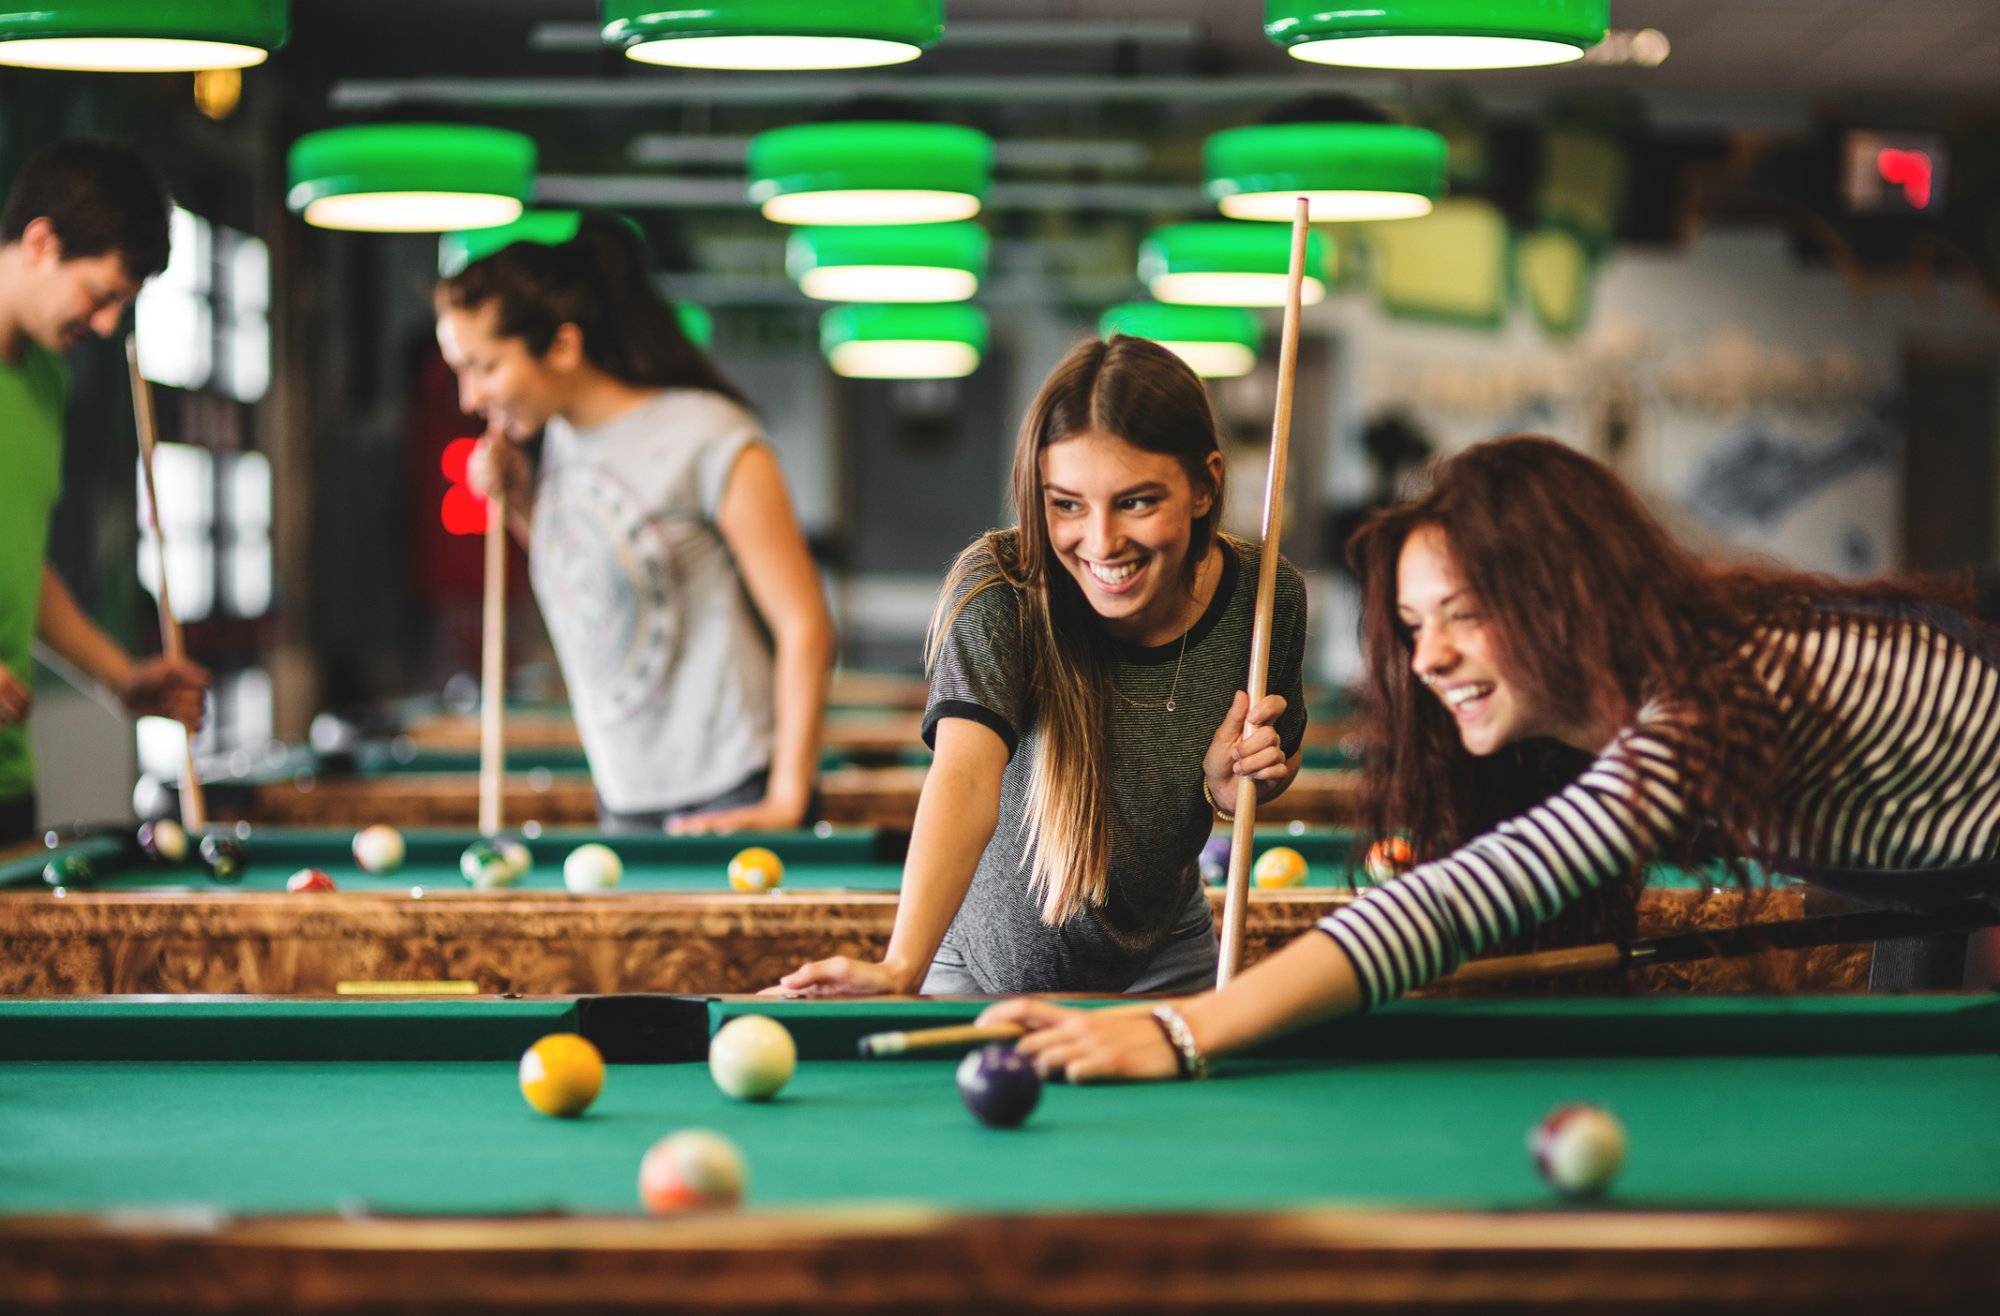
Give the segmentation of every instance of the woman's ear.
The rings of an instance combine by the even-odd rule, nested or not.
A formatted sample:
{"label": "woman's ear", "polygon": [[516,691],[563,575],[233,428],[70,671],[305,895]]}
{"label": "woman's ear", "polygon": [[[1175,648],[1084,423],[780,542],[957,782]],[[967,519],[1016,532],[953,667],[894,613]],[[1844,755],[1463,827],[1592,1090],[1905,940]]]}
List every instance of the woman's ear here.
{"label": "woman's ear", "polygon": [[565,322],[557,328],[543,357],[543,363],[550,370],[560,372],[572,372],[581,366],[585,360],[583,335],[579,326],[572,322]]}
{"label": "woman's ear", "polygon": [[1197,519],[1206,516],[1214,509],[1217,489],[1221,488],[1226,461],[1219,450],[1209,453],[1204,461],[1207,476],[1206,485],[1195,490],[1193,500],[1193,514]]}

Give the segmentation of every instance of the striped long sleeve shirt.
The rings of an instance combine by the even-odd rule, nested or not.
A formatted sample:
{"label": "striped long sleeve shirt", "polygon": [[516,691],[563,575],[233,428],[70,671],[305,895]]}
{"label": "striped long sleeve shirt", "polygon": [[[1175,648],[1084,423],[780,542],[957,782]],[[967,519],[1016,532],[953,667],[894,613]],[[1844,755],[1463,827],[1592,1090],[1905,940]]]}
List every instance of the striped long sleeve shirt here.
{"label": "striped long sleeve shirt", "polygon": [[[1776,835],[1759,839],[1762,850],[1821,868],[1919,869],[2000,859],[2000,663],[1981,635],[1961,623],[1905,610],[1893,614],[1831,613],[1809,628],[1759,630],[1746,656],[1778,709],[1782,779],[1776,795]],[[1454,969],[1465,959],[1552,917],[1588,891],[1646,861],[1665,841],[1698,824],[1683,794],[1678,740],[1686,731],[1657,701],[1644,707],[1576,780],[1542,804],[1362,897],[1318,925],[1350,956],[1368,1004],[1379,1004]]]}

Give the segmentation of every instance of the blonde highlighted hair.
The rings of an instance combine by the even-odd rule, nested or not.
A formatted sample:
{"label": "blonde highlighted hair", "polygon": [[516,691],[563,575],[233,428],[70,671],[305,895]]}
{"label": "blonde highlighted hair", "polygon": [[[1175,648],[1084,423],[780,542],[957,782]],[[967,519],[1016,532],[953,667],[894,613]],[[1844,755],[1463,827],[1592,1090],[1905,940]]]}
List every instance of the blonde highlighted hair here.
{"label": "blonde highlighted hair", "polygon": [[1056,927],[1106,900],[1111,829],[1105,749],[1112,645],[1090,605],[1051,547],[1044,504],[1040,455],[1049,446],[1091,431],[1114,435],[1142,450],[1170,456],[1181,464],[1195,490],[1211,495],[1207,512],[1193,521],[1183,581],[1192,592],[1195,574],[1217,537],[1223,497],[1222,481],[1210,471],[1210,457],[1219,451],[1216,420],[1204,385],[1180,359],[1151,340],[1119,335],[1080,343],[1054,367],[1024,419],[1016,439],[1011,480],[1016,526],[983,534],[958,556],[949,572],[926,639],[926,667],[933,667],[945,638],[968,602],[987,589],[1006,585],[1019,601],[1022,656],[1035,721],[1041,724],[1021,827],[1030,833],[1026,848],[1030,891],[1046,924]]}

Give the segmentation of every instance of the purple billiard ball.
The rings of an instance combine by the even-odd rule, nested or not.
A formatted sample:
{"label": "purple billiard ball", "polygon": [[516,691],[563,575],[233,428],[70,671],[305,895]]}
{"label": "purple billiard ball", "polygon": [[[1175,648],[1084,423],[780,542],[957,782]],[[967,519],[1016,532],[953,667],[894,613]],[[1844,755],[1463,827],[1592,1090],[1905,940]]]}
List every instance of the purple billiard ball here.
{"label": "purple billiard ball", "polygon": [[1012,1128],[1021,1125],[1038,1105],[1043,1083],[1030,1061],[1009,1046],[990,1045],[965,1056],[956,1070],[956,1082],[965,1105],[981,1123],[994,1128]]}
{"label": "purple billiard ball", "polygon": [[1231,838],[1227,836],[1214,836],[1203,846],[1198,861],[1199,872],[1203,882],[1210,885],[1219,885],[1226,882],[1231,849]]}

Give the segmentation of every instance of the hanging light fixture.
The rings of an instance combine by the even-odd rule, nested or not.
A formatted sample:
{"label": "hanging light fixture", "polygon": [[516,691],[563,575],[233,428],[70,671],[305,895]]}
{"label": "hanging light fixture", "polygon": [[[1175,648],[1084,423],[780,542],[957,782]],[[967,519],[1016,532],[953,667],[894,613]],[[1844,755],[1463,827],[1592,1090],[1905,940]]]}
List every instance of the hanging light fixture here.
{"label": "hanging light fixture", "polygon": [[1574,61],[1607,36],[1609,0],[1346,0],[1266,0],[1265,33],[1299,60],[1334,66],[1416,70],[1460,70],[1534,67]]}
{"label": "hanging light fixture", "polygon": [[1247,126],[1214,133],[1205,142],[1205,193],[1228,218],[1289,222],[1297,197],[1307,197],[1312,221],[1377,221],[1426,215],[1444,188],[1447,149],[1444,138],[1430,130],[1401,124],[1360,122],[1307,122]]}
{"label": "hanging light fixture", "polygon": [[1099,332],[1104,337],[1121,334],[1150,339],[1181,357],[1197,375],[1205,378],[1241,376],[1253,369],[1262,329],[1252,311],[1235,307],[1173,305],[1158,303],[1127,303],[1111,307],[1100,317]]}
{"label": "hanging light fixture", "polygon": [[0,16],[0,64],[41,69],[124,72],[192,72],[259,65],[286,42],[289,32],[289,0],[43,0],[35,4],[12,4]]}
{"label": "hanging light fixture", "polygon": [[821,350],[835,372],[845,377],[883,379],[960,378],[977,368],[987,343],[987,324],[984,312],[966,302],[923,305],[848,304],[829,309],[820,320]]}
{"label": "hanging light fixture", "polygon": [[434,124],[344,126],[308,134],[295,141],[289,153],[287,205],[313,225],[326,228],[387,232],[433,232],[487,228],[513,222],[521,215],[531,189],[536,160],[536,144],[523,134],[488,127]]}
{"label": "hanging light fixture", "polygon": [[[1177,304],[1246,307],[1277,307],[1286,301],[1291,242],[1289,232],[1277,225],[1235,222],[1173,224],[1154,231],[1139,247],[1138,276],[1158,301]],[[1303,305],[1323,300],[1331,274],[1331,244],[1319,231],[1308,232],[1301,294]]]}
{"label": "hanging light fixture", "polygon": [[975,223],[959,222],[923,225],[806,227],[795,230],[787,241],[786,269],[807,296],[826,301],[905,303],[957,302],[972,298],[986,272],[990,245],[986,232]]}
{"label": "hanging light fixture", "polygon": [[991,175],[992,139],[973,129],[951,124],[885,121],[843,121],[783,127],[756,135],[748,146],[749,196],[767,218],[781,223],[811,225],[920,224],[969,219],[977,214]]}
{"label": "hanging light fixture", "polygon": [[601,34],[606,44],[623,49],[630,59],[652,64],[714,70],[829,70],[893,65],[914,60],[943,33],[943,0],[721,0],[663,5],[657,0],[603,0]]}
{"label": "hanging light fixture", "polygon": [[714,336],[713,316],[706,308],[691,302],[674,300],[672,304],[678,324],[684,336],[697,347],[706,352],[712,347]]}

